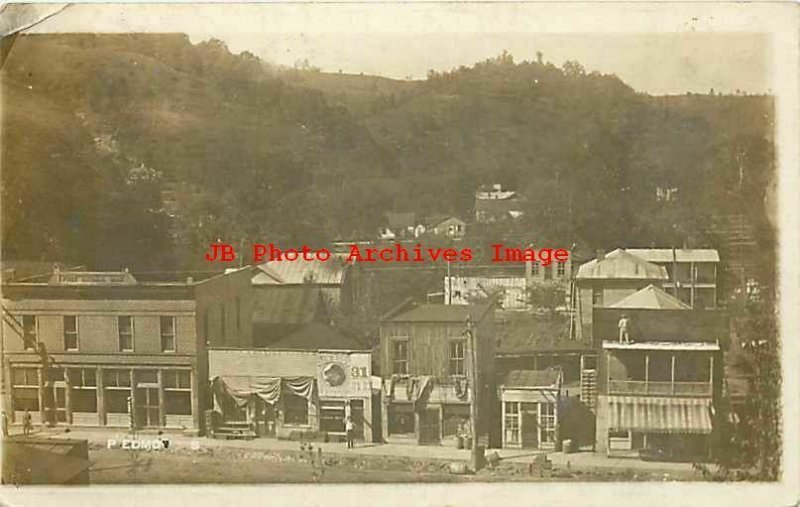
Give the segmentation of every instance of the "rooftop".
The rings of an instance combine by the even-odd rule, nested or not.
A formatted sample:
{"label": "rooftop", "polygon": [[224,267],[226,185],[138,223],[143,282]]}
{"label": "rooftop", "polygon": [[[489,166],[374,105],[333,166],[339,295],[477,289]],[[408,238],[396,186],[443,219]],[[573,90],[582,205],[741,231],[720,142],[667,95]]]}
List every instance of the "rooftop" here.
{"label": "rooftop", "polygon": [[651,284],[644,288],[609,306],[609,308],[650,309],[659,309],[663,310],[667,309],[686,310],[691,309],[691,307],[663,290]]}
{"label": "rooftop", "polygon": [[307,283],[331,285],[339,285],[343,283],[346,266],[347,254],[333,253],[328,261],[311,260],[307,261],[300,258],[294,261],[271,261],[256,266],[252,281],[253,285],[295,285]]}
{"label": "rooftop", "polygon": [[507,388],[523,388],[546,387],[556,387],[559,381],[560,371],[552,368],[541,370],[513,370],[508,373],[500,383],[501,386]]}
{"label": "rooftop", "polygon": [[616,249],[600,258],[592,260],[580,266],[576,279],[623,279],[668,280],[668,275],[665,267],[651,263],[623,249]]}
{"label": "rooftop", "polygon": [[676,262],[706,262],[719,263],[720,259],[718,251],[714,249],[673,249],[669,248],[649,249],[631,248],[625,250],[649,262],[657,263]]}
{"label": "rooftop", "polygon": [[369,350],[369,347],[361,343],[355,338],[334,327],[321,323],[314,322],[304,326],[298,330],[270,345],[269,348],[280,349],[305,350],[313,351],[324,350]]}
{"label": "rooftop", "polygon": [[569,339],[569,316],[560,314],[548,315],[539,315],[527,313],[505,314],[498,331],[499,339],[496,354],[508,356],[530,354],[543,351],[564,350],[583,350],[592,347],[589,343]]}
{"label": "rooftop", "polygon": [[720,345],[712,342],[644,342],[622,343],[614,341],[603,341],[602,344],[603,349],[612,350],[658,350],[703,351],[720,351]]}
{"label": "rooftop", "polygon": [[452,305],[430,304],[420,304],[391,317],[387,320],[394,322],[453,322],[464,323],[469,315],[475,323],[482,320],[491,307],[491,305]]}

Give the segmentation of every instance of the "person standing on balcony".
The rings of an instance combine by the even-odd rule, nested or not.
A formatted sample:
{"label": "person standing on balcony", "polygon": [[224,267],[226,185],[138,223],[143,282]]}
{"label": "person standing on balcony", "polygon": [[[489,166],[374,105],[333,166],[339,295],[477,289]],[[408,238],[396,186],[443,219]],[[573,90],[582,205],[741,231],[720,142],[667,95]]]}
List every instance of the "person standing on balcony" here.
{"label": "person standing on balcony", "polygon": [[627,316],[623,313],[620,318],[618,323],[619,333],[619,343],[631,343],[629,331],[630,327],[630,322]]}

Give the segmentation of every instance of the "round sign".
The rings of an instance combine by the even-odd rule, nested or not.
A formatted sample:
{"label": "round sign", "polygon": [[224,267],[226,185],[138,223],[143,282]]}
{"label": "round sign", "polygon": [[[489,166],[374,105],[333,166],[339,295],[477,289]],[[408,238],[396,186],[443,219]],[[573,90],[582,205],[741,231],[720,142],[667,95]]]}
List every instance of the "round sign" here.
{"label": "round sign", "polygon": [[342,385],[346,379],[346,375],[344,367],[337,363],[330,363],[323,368],[322,374],[325,381],[329,386],[336,387]]}

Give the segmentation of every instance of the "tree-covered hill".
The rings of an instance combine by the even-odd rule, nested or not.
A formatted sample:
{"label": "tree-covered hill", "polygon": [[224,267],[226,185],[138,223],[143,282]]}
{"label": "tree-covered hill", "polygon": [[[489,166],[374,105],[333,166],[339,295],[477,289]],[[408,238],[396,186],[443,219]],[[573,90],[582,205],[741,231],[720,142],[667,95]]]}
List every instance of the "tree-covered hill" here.
{"label": "tree-covered hill", "polygon": [[[3,254],[10,259],[57,259],[111,268],[157,269],[197,265],[208,242],[219,239],[238,244],[269,241],[293,245],[373,235],[385,210],[414,211],[423,216],[449,212],[470,217],[474,190],[480,184],[500,182],[525,194],[527,215],[514,230],[535,239],[594,248],[714,242],[706,233],[715,215],[741,213],[763,223],[763,196],[772,171],[772,102],[770,97],[699,95],[658,98],[635,92],[617,77],[588,72],[575,61],[556,66],[541,59],[517,63],[508,54],[448,72],[431,72],[424,82],[320,72],[314,68],[278,69],[248,53],[234,55],[218,40],[193,45],[185,35],[26,35],[18,38],[2,68],[2,126]],[[165,195],[176,201],[165,207]]]}

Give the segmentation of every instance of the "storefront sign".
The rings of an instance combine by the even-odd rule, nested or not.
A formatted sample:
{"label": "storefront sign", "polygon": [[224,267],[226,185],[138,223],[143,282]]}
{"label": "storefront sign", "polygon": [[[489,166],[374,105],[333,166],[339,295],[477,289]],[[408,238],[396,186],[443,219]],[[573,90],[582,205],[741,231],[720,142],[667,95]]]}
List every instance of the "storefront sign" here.
{"label": "storefront sign", "polygon": [[370,355],[365,353],[342,353],[330,351],[332,352],[320,352],[318,359],[317,378],[320,397],[365,397],[371,395],[371,372]]}

